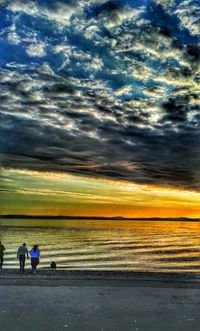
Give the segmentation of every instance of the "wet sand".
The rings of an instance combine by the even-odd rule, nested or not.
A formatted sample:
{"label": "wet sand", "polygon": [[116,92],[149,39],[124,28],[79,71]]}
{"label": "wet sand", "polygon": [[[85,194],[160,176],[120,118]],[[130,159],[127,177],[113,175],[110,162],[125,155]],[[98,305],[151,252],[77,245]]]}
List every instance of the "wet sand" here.
{"label": "wet sand", "polygon": [[143,272],[105,271],[83,270],[57,270],[53,271],[48,269],[39,269],[34,276],[29,268],[23,273],[16,269],[5,269],[0,271],[0,280],[2,285],[12,285],[51,286],[66,286],[70,285],[85,286],[116,286],[120,285],[125,287],[130,286],[136,287],[138,286],[169,287],[167,286],[176,287],[193,287],[197,288],[200,287],[200,274],[194,273],[165,273]]}
{"label": "wet sand", "polygon": [[131,331],[135,330],[142,331],[199,331],[200,317],[199,313],[200,307],[200,275],[157,274],[113,272],[79,271],[49,271],[39,270],[35,276],[28,269],[24,275],[16,270],[2,270],[0,274],[0,331],[57,331],[66,329],[74,331]]}

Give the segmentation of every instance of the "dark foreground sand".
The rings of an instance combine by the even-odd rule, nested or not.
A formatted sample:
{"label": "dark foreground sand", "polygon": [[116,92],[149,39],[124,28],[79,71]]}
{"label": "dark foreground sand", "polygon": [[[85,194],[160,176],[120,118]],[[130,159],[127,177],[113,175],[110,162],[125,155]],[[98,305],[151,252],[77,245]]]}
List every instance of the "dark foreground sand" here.
{"label": "dark foreground sand", "polygon": [[35,276],[28,271],[23,275],[16,271],[7,271],[3,270],[0,274],[0,331],[57,331],[61,330],[86,331],[131,331],[135,330],[142,331],[198,331],[200,324],[200,277],[191,275],[154,274],[113,272],[59,271],[53,272],[41,271]]}

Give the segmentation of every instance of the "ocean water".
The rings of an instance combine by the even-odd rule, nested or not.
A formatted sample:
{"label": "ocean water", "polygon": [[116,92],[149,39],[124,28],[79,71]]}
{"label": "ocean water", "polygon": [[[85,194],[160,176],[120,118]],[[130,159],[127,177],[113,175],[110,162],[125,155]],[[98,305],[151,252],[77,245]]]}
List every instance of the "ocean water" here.
{"label": "ocean water", "polygon": [[[4,266],[8,268],[18,268],[18,263],[16,253],[18,246],[25,241],[30,250],[33,244],[37,244],[40,246],[41,254],[40,268],[48,268],[52,260],[56,261],[58,268],[64,269],[93,270],[116,270],[144,272],[185,272],[200,273],[200,223],[196,222],[152,221],[139,221],[81,220],[0,220],[0,239],[6,248],[5,261]],[[28,261],[26,266],[30,268],[30,262]]]}

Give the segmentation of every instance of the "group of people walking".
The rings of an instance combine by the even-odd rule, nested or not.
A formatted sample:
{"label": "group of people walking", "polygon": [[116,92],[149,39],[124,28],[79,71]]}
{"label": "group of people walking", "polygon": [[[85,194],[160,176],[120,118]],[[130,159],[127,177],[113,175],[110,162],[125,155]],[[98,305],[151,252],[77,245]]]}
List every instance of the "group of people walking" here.
{"label": "group of people walking", "polygon": [[[36,273],[37,267],[39,263],[40,251],[38,245],[34,245],[32,249],[29,252],[26,246],[26,243],[24,243],[18,248],[17,253],[17,257],[19,261],[20,270],[23,272],[25,271],[25,267],[26,257],[28,260],[30,255],[31,261],[31,265],[33,273]],[[4,260],[4,255],[5,249],[4,245],[3,245],[0,240],[0,269],[2,269]]]}

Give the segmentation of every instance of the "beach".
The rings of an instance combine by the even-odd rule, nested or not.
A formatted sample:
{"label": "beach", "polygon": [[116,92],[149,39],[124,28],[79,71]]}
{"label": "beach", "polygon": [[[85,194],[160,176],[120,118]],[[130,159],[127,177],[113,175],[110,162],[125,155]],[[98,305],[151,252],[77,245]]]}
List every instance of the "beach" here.
{"label": "beach", "polygon": [[199,314],[200,302],[200,276],[189,274],[168,274],[120,272],[72,271],[58,271],[39,270],[35,276],[28,270],[23,274],[16,270],[3,270],[0,274],[0,311],[1,331],[36,331],[57,331],[66,329],[76,331],[127,331],[131,330],[146,331],[168,331],[174,330],[178,331],[199,330],[200,318]]}

